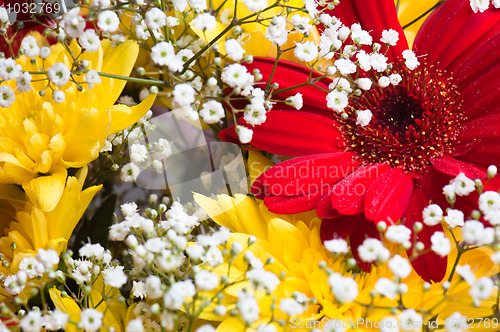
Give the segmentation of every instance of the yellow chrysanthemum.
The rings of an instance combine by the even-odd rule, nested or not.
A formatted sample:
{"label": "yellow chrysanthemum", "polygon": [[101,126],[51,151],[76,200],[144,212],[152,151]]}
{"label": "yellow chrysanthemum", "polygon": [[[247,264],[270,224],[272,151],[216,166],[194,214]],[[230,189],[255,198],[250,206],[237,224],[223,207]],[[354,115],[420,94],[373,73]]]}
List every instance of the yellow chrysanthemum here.
{"label": "yellow chrysanthemum", "polygon": [[[65,101],[57,104],[50,95],[41,96],[37,93],[45,87],[46,81],[34,82],[32,91],[15,94],[16,100],[9,109],[0,108],[0,183],[21,185],[29,198],[37,208],[45,212],[53,210],[64,190],[67,174],[66,168],[81,168],[96,159],[107,137],[130,126],[143,116],[150,108],[154,100],[153,94],[139,105],[131,108],[124,105],[114,105],[125,85],[126,81],[102,77],[102,83],[98,84],[91,90],[85,88],[80,92],[72,81],[60,89],[65,93]],[[107,41],[103,41],[99,50],[91,53],[82,51],[74,40],[70,48],[71,54],[81,60],[88,60],[90,64],[88,68],[110,74],[129,76],[138,54],[138,45],[134,42],[128,41],[114,48]],[[18,61],[25,71],[39,71],[38,66],[43,63],[46,69],[59,62],[71,67],[72,60],[70,53],[60,43],[51,47],[51,55],[45,60],[37,59],[37,64],[31,64],[28,58],[22,56]]]}
{"label": "yellow chrysanthemum", "polygon": [[7,276],[16,273],[23,258],[35,256],[39,249],[53,249],[60,253],[64,250],[69,239],[75,227],[92,199],[101,186],[94,186],[81,190],[88,170],[85,166],[74,176],[68,177],[56,207],[49,212],[44,212],[29,201],[22,191],[13,185],[0,185],[0,226],[0,252],[8,265],[0,265],[0,274]]}
{"label": "yellow chrysanthemum", "polygon": [[[234,199],[226,195],[218,196],[217,201],[195,193],[195,200],[212,219],[220,225],[229,228],[233,233],[229,241],[236,241],[246,244],[250,235],[257,237],[257,242],[249,248],[256,257],[264,261],[271,257],[276,261],[265,268],[279,276],[283,271],[285,276],[274,294],[278,299],[291,296],[294,291],[299,291],[307,296],[316,298],[318,305],[312,306],[298,319],[303,322],[324,318],[356,321],[359,317],[375,323],[394,313],[390,310],[377,308],[400,308],[399,299],[392,300],[381,296],[370,297],[377,281],[381,278],[396,279],[386,264],[374,267],[370,273],[353,273],[347,269],[345,259],[341,257],[336,259],[324,248],[319,235],[320,219],[312,212],[295,215],[279,215],[270,212],[263,203],[243,195],[236,195]],[[413,308],[422,312],[427,319],[436,316],[440,324],[456,310],[469,317],[485,317],[493,314],[492,309],[495,299],[484,301],[480,308],[472,308],[472,301],[468,293],[469,287],[455,272],[445,298],[442,283],[433,284],[429,289],[424,291],[424,281],[414,271],[401,281],[408,286],[408,292],[401,297],[401,303],[406,308]],[[330,270],[353,278],[357,282],[359,294],[354,302],[341,304],[336,301],[328,283],[328,276],[318,265],[322,260]],[[487,252],[477,249],[462,254],[460,265],[469,264],[478,276],[493,275],[498,270],[490,260]],[[255,178],[254,172],[271,164],[257,153],[251,152],[250,161],[251,178]],[[219,326],[218,331],[236,331],[243,327],[241,320],[234,317],[227,317]],[[236,262],[231,265],[231,276],[236,280],[244,274],[247,265]],[[261,316],[268,319],[271,317],[270,300],[260,302]],[[236,292],[246,285],[242,284],[228,289],[226,293],[236,300]],[[454,258],[457,254],[456,250],[451,256],[447,275],[444,280],[450,279]],[[218,319],[213,315],[205,315],[205,319]],[[220,269],[221,273],[227,272],[227,267]],[[362,329],[358,326],[358,330],[371,330],[368,328]],[[404,250],[398,254],[405,256]]]}
{"label": "yellow chrysanthemum", "polygon": [[[100,276],[93,284],[87,303],[93,308],[99,311],[103,314],[102,326],[100,331],[113,331],[118,332],[125,331],[126,324],[129,316],[132,312],[133,306],[127,310],[127,305],[123,302],[118,301],[121,292],[117,289],[109,286],[105,286]],[[50,297],[57,309],[69,315],[70,321],[79,323],[82,310],[78,303],[70,297],[63,297],[60,290],[56,288],[51,288],[49,292]],[[66,326],[65,331],[74,332],[83,331],[73,324],[69,322]]]}

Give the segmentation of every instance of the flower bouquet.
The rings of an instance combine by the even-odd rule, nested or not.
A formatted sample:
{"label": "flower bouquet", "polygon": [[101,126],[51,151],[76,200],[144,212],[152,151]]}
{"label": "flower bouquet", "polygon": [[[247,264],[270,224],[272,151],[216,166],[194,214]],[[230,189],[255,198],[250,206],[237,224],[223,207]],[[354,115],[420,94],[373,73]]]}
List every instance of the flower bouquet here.
{"label": "flower bouquet", "polygon": [[499,87],[500,0],[6,0],[0,4],[0,331],[259,331],[499,331],[500,239],[500,92]]}

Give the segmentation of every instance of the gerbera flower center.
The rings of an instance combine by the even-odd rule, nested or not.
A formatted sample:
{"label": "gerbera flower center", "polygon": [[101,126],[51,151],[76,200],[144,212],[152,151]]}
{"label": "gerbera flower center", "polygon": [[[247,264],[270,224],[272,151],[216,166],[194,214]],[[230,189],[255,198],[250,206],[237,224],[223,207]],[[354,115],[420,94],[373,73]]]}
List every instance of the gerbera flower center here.
{"label": "gerbera flower center", "polygon": [[[424,166],[430,164],[432,159],[440,157],[451,152],[451,144],[457,137],[459,125],[463,120],[460,110],[459,95],[449,76],[440,70],[425,64],[410,72],[404,65],[395,66],[393,73],[401,75],[402,79],[398,84],[383,88],[376,86],[350,101],[347,119],[338,119],[343,125],[344,134],[348,142],[348,150],[357,152],[366,164],[375,163],[387,163],[394,167],[399,167],[411,172],[420,170]],[[356,110],[371,110],[373,118],[367,126],[356,125]]]}

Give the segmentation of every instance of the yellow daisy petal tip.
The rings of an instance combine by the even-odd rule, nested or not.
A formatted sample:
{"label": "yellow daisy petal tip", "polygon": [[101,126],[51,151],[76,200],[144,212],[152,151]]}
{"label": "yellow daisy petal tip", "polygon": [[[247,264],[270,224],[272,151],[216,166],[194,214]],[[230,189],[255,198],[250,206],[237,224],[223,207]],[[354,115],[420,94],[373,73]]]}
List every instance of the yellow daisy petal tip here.
{"label": "yellow daisy petal tip", "polygon": [[59,166],[54,168],[54,170],[51,175],[38,177],[23,184],[23,188],[27,196],[34,204],[38,208],[45,212],[52,211],[57,205],[61,197],[65,187],[66,182],[67,172],[65,168]]}
{"label": "yellow daisy petal tip", "polygon": [[129,107],[121,104],[117,105],[113,105],[110,109],[111,115],[111,127],[109,133],[111,135],[118,132],[123,130],[129,127],[135,123],[147,113],[151,108],[154,103],[156,96],[155,94],[151,94],[139,104],[135,106]]}
{"label": "yellow daisy petal tip", "polygon": [[260,153],[256,151],[249,151],[248,164],[249,171],[250,183],[252,183],[263,173],[274,165],[274,163]]}

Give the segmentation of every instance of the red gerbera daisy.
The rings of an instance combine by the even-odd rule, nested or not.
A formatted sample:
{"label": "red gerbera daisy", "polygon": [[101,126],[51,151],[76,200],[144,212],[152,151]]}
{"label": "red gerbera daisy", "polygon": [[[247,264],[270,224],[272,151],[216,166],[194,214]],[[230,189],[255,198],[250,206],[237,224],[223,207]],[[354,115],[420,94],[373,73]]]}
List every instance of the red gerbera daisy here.
{"label": "red gerbera daisy", "polygon": [[[448,0],[431,14],[418,32],[413,48],[421,64],[411,72],[403,64],[401,53],[408,48],[392,0],[365,1],[361,0],[345,0],[333,12],[346,26],[358,22],[374,36],[380,36],[382,30],[391,28],[399,32],[400,40],[387,56],[396,64],[391,72],[401,74],[402,80],[398,85],[385,88],[375,87],[350,100],[347,110],[348,117],[341,117],[325,107],[326,94],[311,85],[279,94],[286,98],[300,91],[304,96],[304,107],[299,111],[283,108],[271,111],[265,124],[254,126],[251,144],[257,148],[278,154],[298,157],[278,164],[266,172],[256,181],[252,190],[262,198],[271,211],[279,213],[295,213],[316,209],[319,216],[324,218],[321,230],[323,241],[337,236],[350,239],[351,247],[356,248],[368,237],[380,237],[375,225],[382,221],[391,224],[399,220],[410,229],[416,221],[422,221],[422,211],[430,202],[445,205],[442,187],[461,172],[471,179],[485,179],[487,166],[500,163],[500,92],[497,79],[500,75],[500,63],[497,52],[500,42],[500,10],[492,9],[474,15],[467,0]],[[285,90],[309,79],[310,69],[288,62],[280,62],[271,80]],[[420,256],[412,262],[418,273],[426,280],[441,281],[446,271],[446,259],[431,252]],[[271,77],[274,59],[256,59],[249,69],[259,68],[265,82]],[[367,126],[356,125],[355,109],[372,111],[373,117]],[[430,248],[430,236],[442,226],[424,227],[417,239]],[[477,195],[459,198],[456,205],[469,212],[477,202]],[[237,137],[233,127],[221,134],[227,139]],[[314,84],[328,91],[328,81],[322,80]],[[489,189],[498,190],[500,183],[489,181]],[[365,271],[370,266],[358,260]],[[352,251],[357,259],[357,250]]]}

